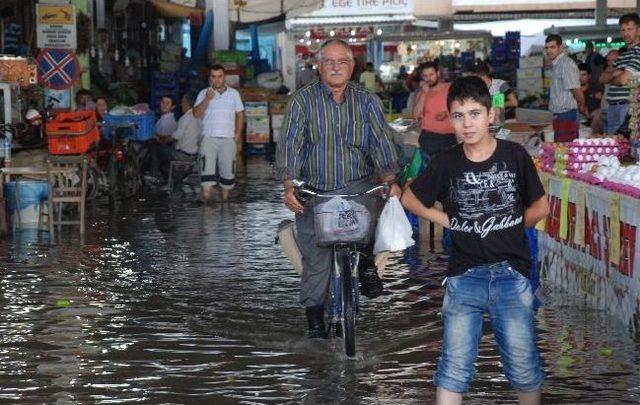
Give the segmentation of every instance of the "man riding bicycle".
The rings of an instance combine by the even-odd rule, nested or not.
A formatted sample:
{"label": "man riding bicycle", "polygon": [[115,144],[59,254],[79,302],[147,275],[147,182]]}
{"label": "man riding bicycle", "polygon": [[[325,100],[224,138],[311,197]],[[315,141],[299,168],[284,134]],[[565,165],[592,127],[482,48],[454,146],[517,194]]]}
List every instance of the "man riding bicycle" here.
{"label": "man riding bicycle", "polygon": [[[298,179],[321,192],[359,193],[371,188],[376,176],[380,181],[392,183],[390,195],[400,195],[401,191],[394,181],[399,168],[397,163],[398,153],[392,139],[392,130],[386,123],[380,100],[377,96],[360,85],[349,81],[354,68],[354,59],[348,44],[341,40],[333,39],[324,43],[319,50],[319,69],[320,77],[295,92],[287,106],[282,129],[283,139],[278,145],[276,161],[276,173],[284,183],[284,201],[287,207],[296,214],[296,227],[303,264],[301,282],[300,301],[305,306],[309,329],[308,338],[328,338],[324,320],[333,256],[331,247],[317,247],[315,235],[313,208],[304,206],[296,196],[292,179]],[[375,270],[371,244],[364,251],[360,261],[362,288],[364,294],[370,297],[378,296],[383,290]]]}

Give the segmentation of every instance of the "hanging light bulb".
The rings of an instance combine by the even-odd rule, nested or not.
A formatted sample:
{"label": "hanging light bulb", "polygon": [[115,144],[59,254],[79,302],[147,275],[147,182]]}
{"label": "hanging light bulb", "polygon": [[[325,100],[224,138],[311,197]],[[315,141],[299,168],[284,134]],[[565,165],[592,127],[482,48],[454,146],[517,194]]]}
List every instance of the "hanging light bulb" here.
{"label": "hanging light bulb", "polygon": [[130,66],[130,61],[129,56],[126,56],[125,59],[125,66],[128,67]]}
{"label": "hanging light bulb", "polygon": [[335,36],[335,31],[333,30],[332,29],[329,33],[330,36],[333,37]]}
{"label": "hanging light bulb", "polygon": [[95,58],[96,54],[96,51],[94,46],[91,46],[90,50],[90,54],[91,58]]}
{"label": "hanging light bulb", "polygon": [[119,61],[119,51],[117,48],[114,53],[114,57],[115,61]]}
{"label": "hanging light bulb", "polygon": [[353,28],[350,32],[351,37],[352,36],[355,36],[356,34],[356,30],[354,29]]}

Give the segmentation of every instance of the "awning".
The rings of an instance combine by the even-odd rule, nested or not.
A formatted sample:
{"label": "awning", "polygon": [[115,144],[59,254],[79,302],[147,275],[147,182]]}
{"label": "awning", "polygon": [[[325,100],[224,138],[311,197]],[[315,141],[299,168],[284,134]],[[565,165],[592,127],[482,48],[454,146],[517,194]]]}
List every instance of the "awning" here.
{"label": "awning", "polygon": [[154,7],[159,14],[165,17],[182,18],[188,18],[194,14],[200,14],[204,12],[204,10],[199,8],[182,5],[163,1],[159,0],[152,0],[151,2]]}
{"label": "awning", "polygon": [[258,22],[275,18],[284,15],[289,18],[309,13],[318,9],[322,6],[322,0],[229,0],[229,16],[231,21],[245,23]]}

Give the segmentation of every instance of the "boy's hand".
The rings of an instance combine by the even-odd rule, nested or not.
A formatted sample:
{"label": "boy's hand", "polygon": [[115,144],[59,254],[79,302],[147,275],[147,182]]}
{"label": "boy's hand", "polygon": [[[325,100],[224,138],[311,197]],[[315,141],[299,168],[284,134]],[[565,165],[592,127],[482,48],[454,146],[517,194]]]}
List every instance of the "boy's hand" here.
{"label": "boy's hand", "polygon": [[389,190],[389,197],[397,196],[399,199],[402,194],[402,190],[400,186],[396,183],[392,183]]}
{"label": "boy's hand", "polygon": [[209,100],[213,99],[215,94],[215,90],[213,88],[209,87],[206,91],[206,96],[208,100]]}

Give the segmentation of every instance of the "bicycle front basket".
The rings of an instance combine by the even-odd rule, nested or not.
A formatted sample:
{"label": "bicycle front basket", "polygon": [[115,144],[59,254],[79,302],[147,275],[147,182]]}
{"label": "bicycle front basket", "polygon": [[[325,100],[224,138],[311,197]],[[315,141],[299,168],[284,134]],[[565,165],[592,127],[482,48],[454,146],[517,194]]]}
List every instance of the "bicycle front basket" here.
{"label": "bicycle front basket", "polygon": [[369,237],[371,225],[371,218],[370,213],[365,206],[355,201],[336,196],[326,201],[319,203],[314,206],[315,229],[317,242],[320,245],[329,245],[337,243],[366,243]]}

